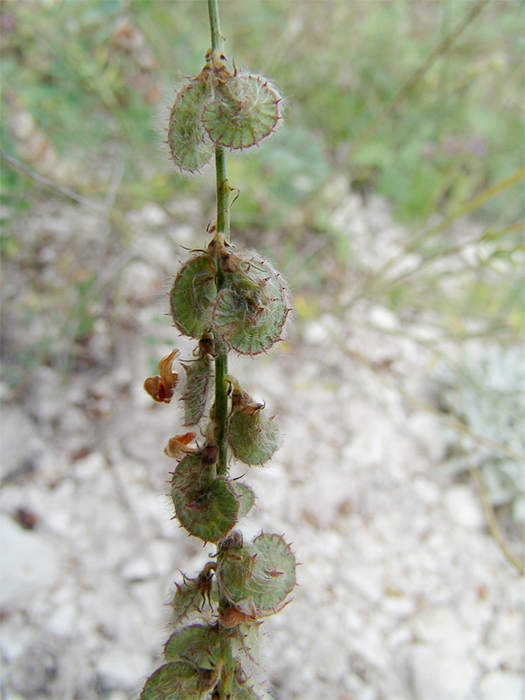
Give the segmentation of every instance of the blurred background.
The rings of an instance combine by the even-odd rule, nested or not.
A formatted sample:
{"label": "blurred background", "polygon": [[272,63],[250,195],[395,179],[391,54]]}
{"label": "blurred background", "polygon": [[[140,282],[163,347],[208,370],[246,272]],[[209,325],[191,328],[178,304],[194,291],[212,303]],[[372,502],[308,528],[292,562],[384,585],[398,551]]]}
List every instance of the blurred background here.
{"label": "blurred background", "polygon": [[[239,372],[282,417],[287,440],[274,469],[256,471],[253,480],[260,499],[251,528],[280,529],[296,544],[303,577],[295,602],[269,623],[268,670],[275,698],[362,700],[468,698],[518,700],[523,692],[523,603],[518,592],[524,557],[525,486],[524,237],[524,3],[520,0],[226,0],[219,5],[226,49],[238,68],[270,77],[285,95],[285,124],[257,150],[229,156],[229,180],[240,194],[232,208],[232,241],[270,256],[294,288],[295,322],[289,336],[272,358],[239,361]],[[210,42],[206,3],[201,0],[0,0],[2,79],[1,143],[2,453],[1,522],[2,698],[132,698],[162,649],[169,587],[179,567],[191,576],[208,553],[175,529],[164,483],[172,466],[161,453],[180,420],[175,407],[151,406],[141,386],[173,344],[191,353],[166,316],[169,284],[187,250],[206,244],[205,226],[215,218],[214,171],[185,179],[174,169],[164,144],[170,107],[182,77],[199,74]]]}

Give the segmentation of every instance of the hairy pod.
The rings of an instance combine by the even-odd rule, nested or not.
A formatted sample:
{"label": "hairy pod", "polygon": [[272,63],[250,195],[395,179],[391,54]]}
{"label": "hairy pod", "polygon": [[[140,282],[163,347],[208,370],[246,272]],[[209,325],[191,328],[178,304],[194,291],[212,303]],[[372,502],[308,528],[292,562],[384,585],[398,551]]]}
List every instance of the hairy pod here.
{"label": "hairy pod", "polygon": [[260,404],[248,404],[245,408],[249,410],[241,410],[233,412],[228,421],[227,430],[229,444],[235,457],[244,463],[250,465],[263,464],[269,460],[280,445],[281,441],[280,431],[273,417],[269,417],[263,408],[251,411],[250,406],[260,406]]}
{"label": "hairy pod", "polygon": [[209,328],[211,319],[211,307],[216,297],[215,263],[212,257],[207,253],[201,253],[189,259],[182,267],[176,277],[170,295],[170,302],[171,314],[175,325],[182,334],[195,338],[200,339]]}
{"label": "hairy pod", "polygon": [[235,608],[248,617],[256,619],[274,614],[284,607],[288,596],[296,585],[295,571],[296,565],[295,558],[290,548],[279,535],[262,533],[250,544],[235,552],[235,557],[221,556],[217,570],[217,579],[220,591]]}
{"label": "hairy pod", "polygon": [[182,364],[186,372],[187,378],[186,389],[181,399],[184,403],[184,423],[187,427],[198,423],[202,417],[206,408],[211,374],[212,374],[210,358],[208,354],[203,354],[188,365]]}
{"label": "hairy pod", "polygon": [[202,125],[202,114],[205,102],[209,93],[208,87],[205,81],[198,77],[186,83],[178,92],[170,114],[168,130],[168,144],[171,156],[176,166],[182,171],[197,172],[209,161],[213,154],[213,147]]}
{"label": "hairy pod", "polygon": [[224,82],[218,82],[213,91],[213,99],[206,101],[202,114],[202,124],[212,143],[232,149],[243,149],[256,145],[274,131],[281,116],[280,107],[282,97],[275,87],[261,76],[248,74],[236,74]]}
{"label": "hairy pod", "polygon": [[226,478],[213,476],[212,470],[202,467],[201,456],[197,454],[186,455],[176,468],[171,481],[171,493],[176,515],[181,525],[192,535],[201,539],[206,542],[216,542],[224,537],[236,524],[239,507],[239,500],[232,485]]}
{"label": "hairy pod", "polygon": [[204,694],[213,689],[217,683],[220,666],[216,669],[201,668],[188,661],[169,662],[162,666],[148,679],[139,700],[202,700]]}
{"label": "hairy pod", "polygon": [[283,331],[290,309],[290,297],[287,286],[282,277],[270,264],[252,252],[239,253],[239,271],[227,275],[225,285],[218,294],[213,306],[212,319],[216,334],[230,347],[241,354],[255,355],[268,350],[277,342],[282,339]]}
{"label": "hairy pod", "polygon": [[232,484],[239,501],[239,509],[237,517],[239,520],[249,512],[255,503],[255,494],[251,488],[243,483],[238,481],[233,481]]}
{"label": "hairy pod", "polygon": [[213,669],[219,660],[220,651],[219,648],[219,631],[216,625],[213,626],[200,624],[194,624],[175,631],[170,637],[166,643],[164,649],[164,656],[167,661],[177,661],[182,657],[192,662],[201,668],[208,668]]}

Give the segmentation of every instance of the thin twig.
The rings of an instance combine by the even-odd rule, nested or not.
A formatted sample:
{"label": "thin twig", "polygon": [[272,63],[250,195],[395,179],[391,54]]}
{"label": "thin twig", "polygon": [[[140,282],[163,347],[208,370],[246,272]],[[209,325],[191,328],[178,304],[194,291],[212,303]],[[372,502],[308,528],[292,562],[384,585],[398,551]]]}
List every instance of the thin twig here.
{"label": "thin twig", "polygon": [[19,160],[8,154],[0,147],[0,156],[11,165],[25,174],[42,186],[49,188],[62,195],[79,203],[99,211],[105,206],[103,202],[94,201],[84,196],[79,194],[68,188],[60,185],[40,175],[31,169]]}
{"label": "thin twig", "polygon": [[500,532],[492,505],[489,498],[479,467],[474,463],[462,440],[460,439],[460,445],[467,464],[470,475],[476,486],[484,511],[487,522],[491,535],[498,545],[504,555],[513,566],[519,571],[520,575],[525,576],[525,566],[510,550],[503,538]]}

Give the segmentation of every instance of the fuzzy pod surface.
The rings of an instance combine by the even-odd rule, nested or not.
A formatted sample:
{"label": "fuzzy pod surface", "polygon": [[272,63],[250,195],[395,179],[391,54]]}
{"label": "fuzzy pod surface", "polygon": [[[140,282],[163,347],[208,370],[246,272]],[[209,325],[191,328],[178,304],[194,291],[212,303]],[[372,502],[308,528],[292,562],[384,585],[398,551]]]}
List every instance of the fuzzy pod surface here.
{"label": "fuzzy pod surface", "polygon": [[192,535],[206,542],[216,542],[223,538],[236,524],[239,507],[239,500],[232,485],[226,478],[212,476],[209,469],[203,469],[201,465],[201,459],[199,455],[187,455],[179,464],[175,470],[171,482],[171,493],[176,515],[181,525]]}
{"label": "fuzzy pod surface", "polygon": [[173,162],[181,171],[196,172],[206,165],[213,155],[213,145],[210,141],[202,125],[201,117],[205,101],[208,95],[208,87],[201,79],[197,78],[186,83],[178,92],[170,113],[167,142]]}
{"label": "fuzzy pod surface", "polygon": [[213,99],[206,102],[202,115],[203,126],[210,139],[215,145],[219,145],[232,149],[243,149],[256,145],[274,131],[280,118],[280,104],[282,97],[275,87],[261,76],[248,74],[234,75],[224,83],[220,83],[215,87]]}
{"label": "fuzzy pod surface", "polygon": [[157,669],[147,681],[139,700],[202,700],[203,694],[211,689],[210,684],[211,672],[205,669],[196,668],[192,663],[182,662],[169,662]]}
{"label": "fuzzy pod surface", "polygon": [[201,338],[210,324],[211,316],[211,307],[216,295],[215,268],[213,258],[205,252],[191,257],[182,267],[176,277],[170,295],[170,302],[171,314],[175,325],[182,334],[195,338]]}
{"label": "fuzzy pod surface", "polygon": [[273,418],[268,416],[266,410],[262,409],[252,413],[247,413],[241,410],[232,414],[229,420],[227,430],[229,444],[235,457],[244,463],[250,465],[263,464],[271,458],[280,445],[281,441],[280,431],[276,422]]}
{"label": "fuzzy pod surface", "polygon": [[247,252],[242,255],[239,271],[227,275],[225,287],[217,294],[212,313],[212,321],[217,334],[228,346],[241,354],[254,355],[267,351],[276,343],[282,339],[283,330],[290,310],[290,297],[286,283],[280,274],[273,269],[271,265],[255,254]]}
{"label": "fuzzy pod surface", "polygon": [[256,619],[274,614],[284,606],[287,597],[296,585],[295,571],[296,565],[295,557],[289,546],[280,535],[263,533],[250,544],[235,552],[235,557],[223,556],[216,574],[220,589],[227,599],[238,609]]}
{"label": "fuzzy pod surface", "polygon": [[219,647],[219,632],[217,627],[208,625],[198,624],[194,624],[183,628],[172,633],[164,648],[164,656],[167,661],[177,661],[182,657],[193,663],[201,668],[208,668],[213,669],[219,661],[220,650]]}
{"label": "fuzzy pod surface", "polygon": [[189,426],[196,425],[200,420],[204,414],[206,407],[209,385],[212,372],[209,355],[205,354],[187,365],[182,364],[186,372],[187,378],[187,383],[186,390],[181,398],[184,403],[184,425]]}

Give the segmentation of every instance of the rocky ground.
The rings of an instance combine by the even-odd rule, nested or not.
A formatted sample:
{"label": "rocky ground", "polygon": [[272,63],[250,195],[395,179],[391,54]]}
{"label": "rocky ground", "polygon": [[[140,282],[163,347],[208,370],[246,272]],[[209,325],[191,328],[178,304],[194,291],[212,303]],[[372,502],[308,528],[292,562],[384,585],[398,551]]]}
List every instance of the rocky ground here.
{"label": "rocky ground", "polygon": [[[521,700],[524,696],[523,583],[490,536],[474,485],[445,477],[439,467],[446,457],[451,437],[438,417],[407,398],[433,403],[433,353],[388,310],[363,303],[345,312],[343,291],[335,304],[321,304],[319,314],[300,313],[286,343],[270,356],[233,359],[231,371],[278,415],[286,442],[268,466],[250,469],[247,478],[259,500],[242,525],[245,539],[263,530],[284,533],[301,563],[293,602],[265,624],[266,666],[277,700]],[[93,295],[83,299],[97,318],[82,344],[72,340],[83,318],[76,301],[56,337],[56,360],[29,368],[14,390],[6,379],[2,385],[1,604],[2,700],[136,699],[144,680],[156,666],[167,632],[167,599],[180,570],[193,576],[213,550],[186,536],[173,520],[166,481],[174,463],[162,454],[167,441],[181,426],[177,406],[155,405],[141,388],[171,344],[190,351],[165,319],[167,277],[176,267],[181,245],[203,245],[196,212],[177,203],[167,211],[153,205],[127,215],[129,246],[115,250],[107,215],[51,200],[39,203],[17,226],[24,245],[4,264],[4,361],[8,367],[20,362],[25,347],[41,338],[52,310],[89,269],[97,269]],[[367,205],[347,192],[334,212],[334,225],[348,226],[364,257],[389,255],[399,234],[381,200],[372,197]],[[73,370],[64,374],[59,363],[73,358]]]}

